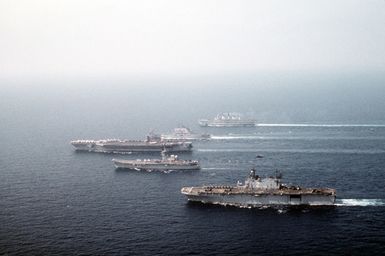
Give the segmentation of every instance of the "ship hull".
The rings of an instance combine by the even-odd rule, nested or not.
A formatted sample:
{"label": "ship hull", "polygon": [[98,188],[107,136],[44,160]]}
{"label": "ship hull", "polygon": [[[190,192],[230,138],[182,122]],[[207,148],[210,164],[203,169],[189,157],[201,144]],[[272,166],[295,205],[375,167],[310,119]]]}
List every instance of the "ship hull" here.
{"label": "ship hull", "polygon": [[169,152],[192,152],[192,144],[190,143],[129,143],[117,143],[113,144],[109,143],[100,143],[97,141],[89,141],[91,142],[75,143],[71,143],[75,148],[75,150],[80,151],[94,152],[105,153],[117,153],[140,152],[160,152],[164,151]]}
{"label": "ship hull", "polygon": [[202,127],[254,127],[256,126],[256,122],[254,121],[199,121],[199,125]]}
{"label": "ship hull", "polygon": [[257,125],[254,123],[209,123],[205,126],[210,127],[254,127]]}
{"label": "ship hull", "polygon": [[166,135],[162,135],[162,140],[167,141],[197,141],[208,140],[212,137],[208,136],[204,136],[200,135],[194,136],[193,135],[189,136],[182,136]]}
{"label": "ship hull", "polygon": [[198,202],[206,204],[214,204],[234,206],[241,207],[249,207],[272,206],[333,206],[335,203],[335,195],[321,195],[317,194],[297,195],[285,195],[263,194],[254,195],[252,194],[244,194],[242,195],[238,194],[234,195],[220,194],[210,194],[192,195],[186,194],[189,201],[194,202]]}
{"label": "ship hull", "polygon": [[201,166],[197,165],[186,165],[166,164],[139,164],[123,163],[118,161],[114,161],[114,163],[115,167],[121,169],[142,170],[199,170]]}

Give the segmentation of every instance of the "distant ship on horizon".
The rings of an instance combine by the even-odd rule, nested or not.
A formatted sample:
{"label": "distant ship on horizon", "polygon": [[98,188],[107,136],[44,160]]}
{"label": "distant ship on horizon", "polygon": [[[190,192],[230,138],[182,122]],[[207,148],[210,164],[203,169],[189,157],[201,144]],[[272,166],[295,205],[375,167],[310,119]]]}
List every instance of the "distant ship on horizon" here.
{"label": "distant ship on horizon", "polygon": [[245,116],[239,113],[237,113],[231,112],[233,113],[222,113],[218,114],[215,118],[211,119],[200,119],[198,122],[200,126],[205,127],[255,127],[256,125],[256,120],[252,118],[245,117]]}
{"label": "distant ship on horizon", "polygon": [[188,141],[205,140],[209,140],[211,137],[211,135],[206,133],[202,134],[195,133],[190,130],[189,128],[185,127],[179,127],[174,129],[172,133],[168,134],[162,134],[161,136],[161,140],[166,141]]}

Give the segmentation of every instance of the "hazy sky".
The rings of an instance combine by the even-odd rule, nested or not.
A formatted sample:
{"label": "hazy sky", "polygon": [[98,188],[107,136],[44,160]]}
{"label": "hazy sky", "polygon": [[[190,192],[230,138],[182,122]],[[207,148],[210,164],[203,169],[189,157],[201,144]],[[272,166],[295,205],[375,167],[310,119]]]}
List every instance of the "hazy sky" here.
{"label": "hazy sky", "polygon": [[0,77],[60,75],[80,76],[115,75],[145,73],[184,74],[233,72],[278,71],[326,71],[330,70],[355,71],[385,71],[385,0],[340,0],[298,1],[276,0],[256,1],[196,0],[192,1],[170,0],[141,1],[97,0],[65,0],[61,1],[45,0],[0,0]]}

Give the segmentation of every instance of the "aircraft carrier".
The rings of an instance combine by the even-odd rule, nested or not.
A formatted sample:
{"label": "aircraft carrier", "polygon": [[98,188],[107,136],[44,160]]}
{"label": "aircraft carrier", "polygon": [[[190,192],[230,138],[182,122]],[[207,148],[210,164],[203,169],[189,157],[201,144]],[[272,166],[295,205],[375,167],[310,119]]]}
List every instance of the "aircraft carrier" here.
{"label": "aircraft carrier", "polygon": [[162,153],[162,159],[142,159],[132,160],[112,159],[113,162],[116,168],[121,168],[125,169],[138,170],[152,171],[153,170],[157,171],[178,170],[199,170],[200,168],[199,162],[195,160],[180,160],[177,155],[171,155],[167,157]]}
{"label": "aircraft carrier", "polygon": [[281,183],[281,174],[274,177],[262,178],[255,174],[255,170],[252,168],[250,175],[246,180],[244,184],[239,183],[234,186],[213,186],[191,187],[183,187],[180,192],[188,197],[188,201],[212,204],[227,205],[239,207],[246,207],[248,208],[266,206],[334,206],[336,198],[336,190],[329,188],[302,188],[298,186],[287,186]]}
{"label": "aircraft carrier", "polygon": [[200,126],[205,127],[255,127],[256,125],[256,120],[251,118],[247,118],[242,115],[238,113],[222,113],[217,115],[214,119],[200,119],[198,122]]}
{"label": "aircraft carrier", "polygon": [[164,151],[169,152],[192,152],[192,143],[185,141],[177,141],[173,142],[160,140],[160,138],[155,138],[148,137],[147,140],[125,140],[115,139],[93,140],[74,140],[69,143],[74,146],[77,151],[99,152],[106,153],[119,153],[142,152],[160,152]]}
{"label": "aircraft carrier", "polygon": [[189,128],[185,127],[178,127],[180,128],[175,128],[173,132],[169,134],[163,134],[161,135],[161,139],[165,141],[188,141],[205,140],[209,140],[211,137],[211,135],[206,133],[202,134],[195,133],[190,130]]}

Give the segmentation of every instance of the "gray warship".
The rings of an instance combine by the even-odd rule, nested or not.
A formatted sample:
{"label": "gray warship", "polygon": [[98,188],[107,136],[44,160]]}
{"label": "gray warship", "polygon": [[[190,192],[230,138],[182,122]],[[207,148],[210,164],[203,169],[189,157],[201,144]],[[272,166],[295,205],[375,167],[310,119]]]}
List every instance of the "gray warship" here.
{"label": "gray warship", "polygon": [[99,152],[104,153],[119,153],[142,152],[160,152],[164,151],[169,152],[192,152],[192,143],[185,141],[163,141],[160,137],[156,136],[147,136],[147,140],[127,140],[115,139],[93,140],[74,140],[69,143],[74,146],[77,151]]}
{"label": "gray warship", "polygon": [[183,187],[180,192],[188,197],[188,201],[212,204],[227,205],[231,206],[253,208],[251,207],[272,206],[334,206],[336,198],[336,190],[329,188],[302,188],[298,186],[287,186],[281,183],[282,174],[274,177],[261,178],[256,174],[254,169],[252,169],[249,176],[246,180],[244,184],[239,183],[234,186],[213,186],[191,187]]}
{"label": "gray warship", "polygon": [[198,122],[200,126],[205,127],[255,127],[256,125],[256,120],[252,118],[248,118],[238,113],[220,113],[213,119],[200,119]]}
{"label": "gray warship", "polygon": [[113,162],[116,168],[129,169],[133,170],[158,171],[181,170],[199,170],[200,168],[199,162],[195,160],[180,160],[177,155],[171,155],[167,157],[164,151],[162,153],[162,159],[142,159],[132,160],[112,159]]}
{"label": "gray warship", "polygon": [[161,135],[161,139],[165,141],[194,141],[209,140],[211,137],[211,135],[206,133],[202,134],[195,133],[190,130],[189,128],[185,127],[177,127],[179,128],[175,128],[173,132],[169,134],[163,134]]}

